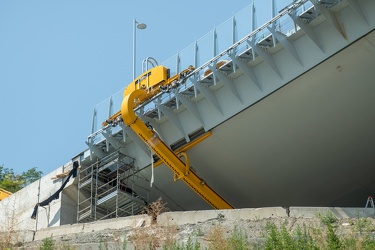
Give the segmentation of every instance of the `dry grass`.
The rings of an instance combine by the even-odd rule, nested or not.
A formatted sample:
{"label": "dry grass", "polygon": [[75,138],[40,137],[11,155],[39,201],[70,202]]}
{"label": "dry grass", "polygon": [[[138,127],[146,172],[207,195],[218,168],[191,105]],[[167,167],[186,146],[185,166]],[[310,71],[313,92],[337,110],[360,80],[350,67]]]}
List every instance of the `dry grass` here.
{"label": "dry grass", "polygon": [[15,244],[19,242],[19,235],[17,231],[16,230],[16,226],[18,223],[18,217],[17,219],[15,212],[16,202],[14,199],[14,202],[9,204],[5,209],[5,218],[2,218],[2,220],[0,226],[0,249],[11,249]]}
{"label": "dry grass", "polygon": [[177,230],[177,226],[160,227],[156,226],[157,217],[162,213],[170,210],[166,207],[167,203],[163,201],[160,197],[158,200],[150,204],[144,209],[142,213],[149,215],[152,219],[152,223],[151,227],[145,228],[140,228],[133,230],[132,234],[129,236],[128,240],[134,245],[135,249],[156,249],[162,246],[172,246],[174,243]]}
{"label": "dry grass", "polygon": [[227,229],[226,228],[219,224],[217,225],[213,225],[207,235],[206,239],[209,243],[209,250],[225,250],[229,249],[229,246],[225,231],[226,233]]}
{"label": "dry grass", "polygon": [[169,210],[167,206],[167,203],[163,201],[161,197],[159,197],[156,201],[151,203],[146,207],[144,209],[141,213],[144,214],[146,214],[152,217],[152,222],[155,223],[156,223],[157,218],[161,213],[168,212]]}
{"label": "dry grass", "polygon": [[167,247],[172,246],[175,242],[175,238],[177,231],[177,227],[173,226],[165,227],[157,227],[153,225],[148,228],[140,228],[133,230],[132,234],[129,236],[128,240],[134,245],[135,249],[139,250],[148,249],[156,249],[162,247]]}

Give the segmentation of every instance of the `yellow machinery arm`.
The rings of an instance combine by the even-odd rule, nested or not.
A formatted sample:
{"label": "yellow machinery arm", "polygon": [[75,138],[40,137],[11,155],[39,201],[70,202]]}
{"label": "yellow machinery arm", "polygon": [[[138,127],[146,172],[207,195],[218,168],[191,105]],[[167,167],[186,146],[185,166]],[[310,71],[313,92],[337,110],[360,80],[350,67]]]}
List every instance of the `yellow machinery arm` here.
{"label": "yellow machinery arm", "polygon": [[0,201],[10,196],[11,194],[12,196],[12,193],[1,188],[0,189]]}
{"label": "yellow machinery arm", "polygon": [[[161,92],[170,90],[178,85],[185,80],[187,80],[183,78],[195,68],[191,67],[172,77],[169,77],[167,68],[163,66],[158,66],[144,73],[133,81],[124,91],[124,98],[121,107],[121,111],[115,114],[102,124],[104,126],[119,121],[121,117],[123,122],[133,130],[152,150],[174,173],[174,181],[182,180],[203,199],[215,209],[231,209],[234,207],[223,198],[210,187],[195,173],[189,169],[189,158],[185,152],[174,153],[158,136],[155,131],[151,129],[140,119],[135,114],[134,109],[138,106]],[[185,162],[181,160],[182,156],[185,160]]]}
{"label": "yellow machinery arm", "polygon": [[[125,96],[121,107],[121,111],[123,122],[133,130],[153,151],[175,174],[175,180],[182,180],[194,191],[209,204],[216,209],[231,209],[234,207],[226,201],[193,172],[189,170],[189,163],[187,155],[184,153],[180,153],[180,155],[176,155],[164,142],[160,140],[154,131],[148,128],[144,122],[136,116],[134,109],[136,105],[136,101],[142,96],[146,95],[145,90],[143,89],[138,89]],[[184,163],[179,157],[184,155],[186,163]]]}

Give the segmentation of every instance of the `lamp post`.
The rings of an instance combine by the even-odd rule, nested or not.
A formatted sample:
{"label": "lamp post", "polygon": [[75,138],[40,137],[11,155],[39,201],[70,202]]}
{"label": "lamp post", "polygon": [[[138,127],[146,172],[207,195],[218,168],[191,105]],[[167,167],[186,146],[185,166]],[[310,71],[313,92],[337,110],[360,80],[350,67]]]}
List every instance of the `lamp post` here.
{"label": "lamp post", "polygon": [[137,28],[142,30],[147,28],[147,25],[143,23],[138,23],[135,18],[133,21],[133,80],[135,79],[136,75],[136,30]]}

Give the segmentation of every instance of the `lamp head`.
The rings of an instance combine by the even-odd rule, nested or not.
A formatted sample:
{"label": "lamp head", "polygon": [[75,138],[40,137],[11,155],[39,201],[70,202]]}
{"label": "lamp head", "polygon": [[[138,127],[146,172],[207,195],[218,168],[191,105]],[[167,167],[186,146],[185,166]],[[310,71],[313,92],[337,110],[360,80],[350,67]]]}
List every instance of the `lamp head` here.
{"label": "lamp head", "polygon": [[137,26],[137,28],[143,30],[141,29],[146,29],[147,27],[148,26],[144,23],[138,23]]}

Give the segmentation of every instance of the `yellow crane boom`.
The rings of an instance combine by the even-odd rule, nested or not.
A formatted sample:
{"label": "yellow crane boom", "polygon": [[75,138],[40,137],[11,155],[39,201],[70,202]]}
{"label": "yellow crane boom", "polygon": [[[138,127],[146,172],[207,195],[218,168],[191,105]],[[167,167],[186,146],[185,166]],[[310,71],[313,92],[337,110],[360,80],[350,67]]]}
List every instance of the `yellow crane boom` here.
{"label": "yellow crane boom", "polygon": [[[135,114],[134,109],[138,106],[161,92],[166,91],[179,85],[182,81],[187,80],[183,78],[195,68],[191,67],[172,77],[168,77],[168,69],[163,66],[158,66],[143,74],[132,82],[124,91],[124,98],[121,106],[121,110],[102,124],[105,125],[118,121],[121,117],[125,125],[130,127],[152,150],[174,173],[174,177],[175,181],[180,180],[184,181],[187,185],[211,206],[216,209],[231,209],[234,207],[217,193],[203,180],[194,172],[190,170],[189,159],[187,153],[180,151],[175,153],[160,139],[155,131],[151,129]],[[185,162],[181,160],[182,156],[185,160]]]}

